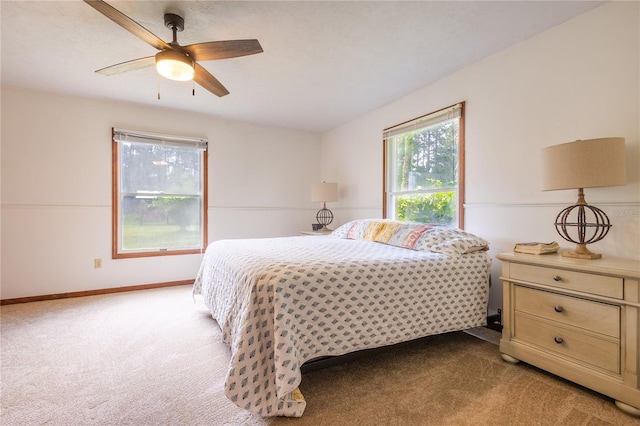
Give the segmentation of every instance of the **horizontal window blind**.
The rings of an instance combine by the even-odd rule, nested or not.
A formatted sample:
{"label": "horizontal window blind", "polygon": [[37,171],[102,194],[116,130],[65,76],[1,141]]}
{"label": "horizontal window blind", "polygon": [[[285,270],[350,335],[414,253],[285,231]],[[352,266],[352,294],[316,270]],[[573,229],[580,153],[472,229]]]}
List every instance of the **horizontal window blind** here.
{"label": "horizontal window blind", "polygon": [[162,134],[129,130],[113,128],[113,140],[117,142],[148,144],[168,146],[176,148],[190,148],[204,151],[207,150],[208,142],[207,138],[199,138],[180,136]]}
{"label": "horizontal window blind", "polygon": [[452,106],[401,124],[385,129],[383,133],[384,140],[385,139],[412,131],[418,130],[448,120],[461,117],[462,104],[457,104]]}

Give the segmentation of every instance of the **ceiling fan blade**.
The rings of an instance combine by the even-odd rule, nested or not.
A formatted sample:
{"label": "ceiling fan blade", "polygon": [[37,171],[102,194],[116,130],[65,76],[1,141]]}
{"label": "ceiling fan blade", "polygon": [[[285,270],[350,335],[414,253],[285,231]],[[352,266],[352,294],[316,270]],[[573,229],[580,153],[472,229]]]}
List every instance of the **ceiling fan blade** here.
{"label": "ceiling fan blade", "polygon": [[151,56],[128,61],[100,69],[95,72],[98,73],[109,76],[112,75],[132,71],[149,67],[155,66],[155,56]]}
{"label": "ceiling fan blade", "polygon": [[196,62],[195,67],[195,72],[194,81],[207,90],[219,97],[229,94],[229,91],[212,75],[208,71],[198,64]]}
{"label": "ceiling fan blade", "polygon": [[171,46],[156,36],[148,30],[124,14],[103,1],[101,0],[83,0],[89,5],[137,37],[159,50],[167,49],[171,48]]}
{"label": "ceiling fan blade", "polygon": [[239,40],[217,41],[208,42],[193,44],[180,47],[197,61],[202,61],[222,59],[232,58],[260,53],[264,52],[261,46],[257,39],[250,39],[248,40]]}

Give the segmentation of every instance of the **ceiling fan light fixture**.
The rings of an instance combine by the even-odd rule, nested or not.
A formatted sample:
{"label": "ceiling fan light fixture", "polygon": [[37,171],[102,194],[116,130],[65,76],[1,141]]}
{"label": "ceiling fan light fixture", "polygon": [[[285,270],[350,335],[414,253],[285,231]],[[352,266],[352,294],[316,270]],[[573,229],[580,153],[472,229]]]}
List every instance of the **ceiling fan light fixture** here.
{"label": "ceiling fan light fixture", "polygon": [[184,54],[175,50],[164,50],[156,54],[155,58],[156,62],[156,68],[159,74],[169,79],[177,81],[188,81],[194,79],[195,72],[193,62]]}
{"label": "ceiling fan light fixture", "polygon": [[226,96],[230,93],[219,81],[197,62],[231,58],[262,53],[263,49],[257,39],[237,40],[213,41],[181,46],[177,40],[177,33],[184,30],[184,20],[181,16],[171,13],[164,13],[164,26],[172,31],[173,38],[171,42],[166,42],[159,38],[141,25],[103,0],[84,0],[85,3],[130,33],[160,51],[154,56],[148,56],[124,62],[95,71],[106,76],[146,68],[155,65],[159,74],[169,79],[179,81],[193,81],[218,97]]}

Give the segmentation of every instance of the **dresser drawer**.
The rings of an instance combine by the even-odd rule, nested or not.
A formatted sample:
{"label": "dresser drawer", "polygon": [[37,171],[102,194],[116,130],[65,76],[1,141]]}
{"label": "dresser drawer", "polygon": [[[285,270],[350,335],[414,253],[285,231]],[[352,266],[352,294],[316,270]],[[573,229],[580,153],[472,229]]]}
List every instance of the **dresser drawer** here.
{"label": "dresser drawer", "polygon": [[614,339],[608,340],[550,323],[532,318],[525,314],[516,313],[515,317],[514,338],[545,349],[554,353],[577,360],[616,374],[620,374],[620,366],[619,362],[620,356],[619,341]]}
{"label": "dresser drawer", "polygon": [[567,289],[619,299],[623,299],[623,279],[618,277],[614,277],[591,274],[546,267],[512,263],[510,266],[510,278],[518,280],[558,287],[560,289]]}
{"label": "dresser drawer", "polygon": [[556,322],[603,334],[615,338],[620,338],[620,307],[604,303],[529,288],[515,285],[515,308],[517,312],[523,312]]}

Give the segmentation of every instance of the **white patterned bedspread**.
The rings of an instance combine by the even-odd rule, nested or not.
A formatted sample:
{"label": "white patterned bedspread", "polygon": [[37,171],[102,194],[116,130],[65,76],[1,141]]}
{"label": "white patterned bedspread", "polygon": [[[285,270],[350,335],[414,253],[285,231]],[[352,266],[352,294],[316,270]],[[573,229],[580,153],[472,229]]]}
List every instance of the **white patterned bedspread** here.
{"label": "white patterned bedspread", "polygon": [[263,416],[302,416],[306,403],[297,388],[301,381],[300,367],[304,362],[327,355],[339,355],[363,349],[384,346],[429,335],[464,329],[486,324],[490,259],[486,252],[475,252],[453,259],[445,255],[411,250],[375,242],[327,237],[301,237],[217,241],[209,245],[194,285],[194,294],[199,294],[222,329],[223,339],[231,348],[231,360],[225,384],[225,395],[238,406]]}

